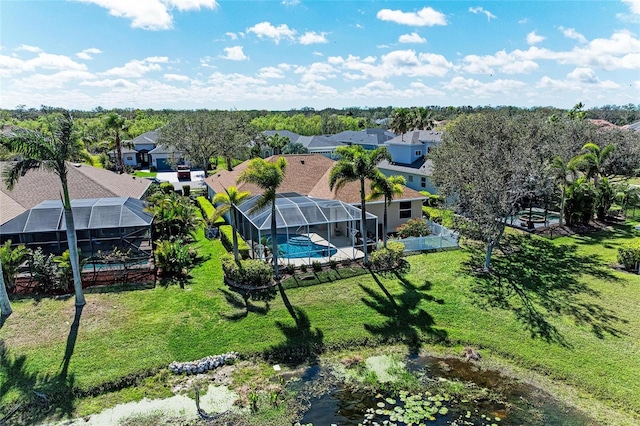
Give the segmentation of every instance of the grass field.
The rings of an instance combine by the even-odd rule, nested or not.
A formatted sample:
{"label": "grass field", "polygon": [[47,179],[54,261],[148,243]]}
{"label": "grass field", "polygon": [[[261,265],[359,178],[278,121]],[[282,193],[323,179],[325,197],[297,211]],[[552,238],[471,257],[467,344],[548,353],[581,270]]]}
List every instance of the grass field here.
{"label": "grass field", "polygon": [[341,348],[356,342],[404,341],[407,352],[426,349],[432,345],[458,352],[460,347],[469,344],[479,348],[485,357],[506,360],[519,368],[528,369],[574,388],[579,397],[593,398],[618,411],[619,417],[640,420],[640,364],[640,277],[611,269],[618,245],[635,237],[630,225],[581,237],[565,237],[549,240],[508,234],[505,254],[497,253],[493,261],[494,275],[476,274],[471,266],[482,253],[473,249],[410,256],[411,271],[404,275],[362,275],[305,287],[290,287],[264,300],[246,302],[223,284],[219,257],[225,252],[219,241],[197,240],[203,260],[192,272],[193,278],[183,290],[177,284],[146,289],[123,286],[98,290],[87,294],[87,304],[75,322],[73,300],[25,299],[13,301],[14,313],[0,328],[2,347],[0,354],[0,416],[34,389],[54,391],[67,396],[59,411],[60,415],[85,414],[106,405],[144,396],[143,392],[133,389],[99,397],[83,397],[164,368],[173,360],[186,361],[233,350],[243,354],[284,351],[295,346]]}
{"label": "grass field", "polygon": [[157,172],[150,172],[140,171],[138,170],[133,173],[134,176],[144,178],[148,178],[146,177],[152,178],[157,176]]}

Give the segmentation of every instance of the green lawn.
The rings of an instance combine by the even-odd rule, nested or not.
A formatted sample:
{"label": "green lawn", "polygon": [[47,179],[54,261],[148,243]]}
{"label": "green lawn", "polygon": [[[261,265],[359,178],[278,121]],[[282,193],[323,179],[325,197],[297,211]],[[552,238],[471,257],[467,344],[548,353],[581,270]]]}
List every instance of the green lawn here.
{"label": "green lawn", "polygon": [[[197,244],[205,260],[194,270],[191,282],[183,289],[176,285],[126,291],[88,293],[74,344],[74,300],[26,299],[13,301],[14,312],[0,330],[5,351],[0,354],[0,417],[17,401],[37,388],[75,389],[76,393],[98,393],[103,385],[165,367],[173,360],[186,361],[233,350],[244,354],[271,351],[281,353],[294,346],[339,348],[354,342],[404,340],[407,351],[429,348],[430,343],[458,353],[460,346],[470,344],[480,348],[486,359],[502,359],[576,388],[578,394],[603,401],[607,405],[640,420],[640,362],[640,276],[615,271],[606,266],[615,261],[616,247],[634,236],[630,227],[621,227],[612,232],[602,232],[585,237],[565,237],[552,240],[506,236],[514,245],[506,258],[497,253],[493,262],[495,276],[474,275],[465,263],[481,254],[468,249],[410,256],[411,271],[404,276],[382,276],[362,275],[301,288],[290,287],[266,301],[250,301],[247,309],[243,299],[223,285],[219,257],[225,252],[219,242],[201,239]],[[73,413],[73,404],[61,408],[61,413]],[[59,379],[69,359],[63,387]]]}
{"label": "green lawn", "polygon": [[157,172],[145,172],[137,170],[133,174],[134,176],[142,178],[148,178],[146,177],[152,178],[157,176]]}

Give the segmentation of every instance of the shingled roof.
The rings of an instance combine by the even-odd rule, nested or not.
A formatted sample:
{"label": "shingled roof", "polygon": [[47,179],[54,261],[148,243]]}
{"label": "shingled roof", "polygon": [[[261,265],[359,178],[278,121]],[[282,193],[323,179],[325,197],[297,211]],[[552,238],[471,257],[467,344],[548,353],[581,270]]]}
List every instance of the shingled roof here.
{"label": "shingled roof", "polygon": [[[352,204],[360,204],[360,182],[350,182],[337,192],[330,190],[328,182],[330,171],[335,161],[318,154],[298,154],[296,155],[283,155],[288,163],[283,181],[278,190],[279,193],[288,193],[293,192],[311,197],[324,199],[337,200]],[[243,183],[238,185],[236,181],[241,172],[247,168],[249,161],[245,161],[231,171],[220,171],[207,178],[204,183],[217,193],[222,192],[230,186],[235,186],[242,191],[249,191],[254,195],[264,192],[253,184]],[[415,190],[405,187],[402,199],[424,199],[425,197]],[[274,162],[281,156],[272,156],[265,159],[265,161]],[[365,185],[368,194],[370,190],[370,183],[368,180]]]}
{"label": "shingled roof", "polygon": [[[151,183],[148,179],[141,179],[125,174],[120,175],[110,171],[93,167],[88,165],[68,163],[68,173],[67,177],[70,196],[71,199],[83,199],[117,197],[129,197],[141,199]],[[47,200],[60,200],[62,189],[59,179],[54,173],[43,169],[39,169],[30,171],[19,179],[10,192],[4,183],[0,183],[0,224],[7,222],[7,221]],[[9,165],[5,162],[0,162],[0,172]]]}

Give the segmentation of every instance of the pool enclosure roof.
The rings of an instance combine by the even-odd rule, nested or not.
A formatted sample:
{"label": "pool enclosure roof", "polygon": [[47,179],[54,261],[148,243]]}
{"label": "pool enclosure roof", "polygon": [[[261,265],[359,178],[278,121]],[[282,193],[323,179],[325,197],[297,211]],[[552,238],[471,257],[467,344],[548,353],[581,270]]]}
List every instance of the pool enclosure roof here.
{"label": "pool enclosure roof", "polygon": [[[276,197],[276,220],[277,228],[296,227],[311,225],[361,220],[361,209],[338,200],[329,200],[310,197],[296,193],[279,193]],[[271,204],[254,212],[249,212],[262,195],[257,195],[248,199],[238,207],[238,211],[255,227],[259,230],[270,230],[271,222]],[[377,216],[367,212],[367,219],[375,220]]]}
{"label": "pool enclosure roof", "polygon": [[[87,199],[76,199],[71,201],[74,222],[76,230],[136,227],[142,227],[149,226],[152,222],[154,216],[144,211],[145,205],[141,200],[129,197],[109,197],[111,198]],[[61,200],[47,200],[0,226],[0,234],[12,234],[63,231],[66,229]]]}

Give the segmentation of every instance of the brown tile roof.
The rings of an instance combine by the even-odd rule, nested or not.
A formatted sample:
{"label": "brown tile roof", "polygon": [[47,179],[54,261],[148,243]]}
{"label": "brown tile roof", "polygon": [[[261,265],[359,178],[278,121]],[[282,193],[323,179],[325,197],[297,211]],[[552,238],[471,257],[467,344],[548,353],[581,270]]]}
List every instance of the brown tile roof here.
{"label": "brown tile roof", "polygon": [[[68,184],[71,199],[103,198],[112,197],[125,197],[142,198],[150,184],[149,180],[137,178],[125,174],[119,175],[110,171],[89,166],[84,164],[77,166],[72,163],[68,163]],[[53,173],[42,169],[30,171],[19,179],[12,191],[8,190],[4,182],[0,182],[0,224],[8,220],[46,200],[60,200],[62,189],[58,176]],[[8,164],[0,162],[0,173]],[[22,207],[20,212],[17,206]]]}
{"label": "brown tile roof", "polygon": [[[344,186],[337,194],[329,189],[328,178],[332,167],[335,161],[318,154],[298,154],[296,155],[283,155],[288,163],[283,182],[277,192],[281,193],[294,192],[312,197],[326,199],[335,199],[352,204],[360,202],[360,182],[351,182]],[[217,193],[232,185],[243,191],[249,191],[253,194],[259,194],[263,190],[252,184],[237,184],[236,180],[239,175],[249,165],[247,160],[231,171],[219,171],[206,179],[205,183]],[[412,189],[405,187],[402,199],[425,198],[420,193]],[[279,156],[273,156],[265,159],[266,161],[275,162]],[[370,188],[370,184],[367,180],[365,186],[368,194]]]}

